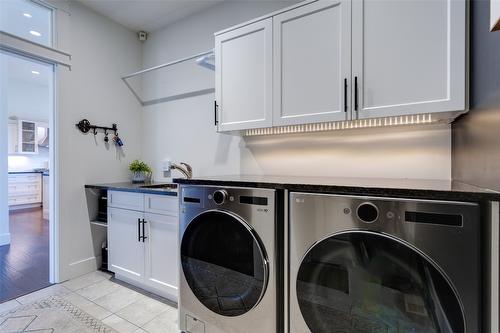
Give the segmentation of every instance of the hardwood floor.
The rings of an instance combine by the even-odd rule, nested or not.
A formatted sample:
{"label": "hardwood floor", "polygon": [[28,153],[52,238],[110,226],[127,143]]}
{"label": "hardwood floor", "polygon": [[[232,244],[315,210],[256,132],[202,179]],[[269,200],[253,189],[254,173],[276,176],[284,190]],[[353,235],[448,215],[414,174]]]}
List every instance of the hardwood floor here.
{"label": "hardwood floor", "polygon": [[38,208],[27,210],[10,212],[9,216],[9,220],[11,236],[11,245],[0,246],[0,303],[9,300],[45,287],[50,285],[49,280],[49,221],[42,219],[42,208]]}

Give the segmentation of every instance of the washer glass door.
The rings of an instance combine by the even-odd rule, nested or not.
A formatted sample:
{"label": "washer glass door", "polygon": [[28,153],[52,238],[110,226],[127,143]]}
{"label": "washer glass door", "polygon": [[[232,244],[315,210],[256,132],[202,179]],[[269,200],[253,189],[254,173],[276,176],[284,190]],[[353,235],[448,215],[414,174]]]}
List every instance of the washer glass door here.
{"label": "washer glass door", "polygon": [[360,332],[463,333],[465,325],[461,304],[447,278],[429,261],[419,252],[394,238],[373,232],[355,231],[331,236],[314,245],[305,256],[299,268],[296,286],[299,308],[308,327],[313,333],[330,332]]}
{"label": "washer glass door", "polygon": [[261,299],[266,289],[268,277],[268,266],[264,250],[254,230],[246,223],[238,217],[229,213],[215,210],[205,212],[197,216],[190,222],[183,235],[181,245],[181,262],[184,275],[191,290],[200,302],[209,309],[218,314],[226,316],[235,316],[242,315],[256,306]]}

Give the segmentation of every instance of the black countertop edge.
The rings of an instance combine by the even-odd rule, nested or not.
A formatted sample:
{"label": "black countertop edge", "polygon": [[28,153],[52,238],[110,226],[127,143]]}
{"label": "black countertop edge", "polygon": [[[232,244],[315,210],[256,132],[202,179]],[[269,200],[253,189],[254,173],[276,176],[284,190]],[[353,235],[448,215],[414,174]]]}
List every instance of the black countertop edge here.
{"label": "black countertop edge", "polygon": [[[220,186],[263,188],[282,189],[297,192],[309,192],[339,194],[350,195],[360,195],[417,199],[427,199],[453,201],[478,202],[489,201],[500,201],[500,192],[498,192],[455,181],[436,181],[439,185],[448,184],[449,188],[442,186],[445,188],[394,187],[394,184],[386,187],[379,184],[375,186],[371,185],[367,186],[361,184],[357,185],[337,185],[333,183],[318,184],[283,182],[277,182],[272,180],[272,178],[267,181],[259,177],[259,180],[232,179],[228,179],[226,175],[219,179],[212,177],[193,179],[175,178],[172,182],[182,185],[190,184],[195,185]],[[362,182],[361,177],[355,181]],[[405,179],[400,179],[401,183],[404,183]],[[412,182],[418,182],[418,180],[412,180]],[[432,181],[421,181],[424,182],[434,182]],[[379,181],[383,182],[384,178]]]}
{"label": "black countertop edge", "polygon": [[46,173],[43,171],[8,171],[8,174],[29,174],[33,173],[40,174]]}
{"label": "black countertop edge", "polygon": [[88,184],[84,187],[90,189],[107,190],[141,193],[158,195],[173,196],[177,196],[177,190],[168,190],[145,188],[141,188],[146,184],[136,184],[129,182],[124,182],[120,183],[98,184]]}

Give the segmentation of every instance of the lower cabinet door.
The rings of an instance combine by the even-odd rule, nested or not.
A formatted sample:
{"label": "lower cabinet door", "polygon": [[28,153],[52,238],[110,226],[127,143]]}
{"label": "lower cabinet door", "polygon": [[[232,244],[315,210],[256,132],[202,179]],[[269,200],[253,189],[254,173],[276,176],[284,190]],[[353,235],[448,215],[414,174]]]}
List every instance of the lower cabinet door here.
{"label": "lower cabinet door", "polygon": [[130,210],[115,208],[108,208],[108,242],[109,270],[123,278],[131,281],[144,282],[144,272],[145,268],[144,247],[145,241],[139,236],[142,236],[142,226],[141,222],[144,217],[144,213]]}
{"label": "lower cabinet door", "polygon": [[178,216],[172,215],[162,215],[147,213],[145,214],[146,228],[146,266],[145,279],[148,286],[164,296],[177,301],[178,293],[178,270],[179,264],[178,241]]}

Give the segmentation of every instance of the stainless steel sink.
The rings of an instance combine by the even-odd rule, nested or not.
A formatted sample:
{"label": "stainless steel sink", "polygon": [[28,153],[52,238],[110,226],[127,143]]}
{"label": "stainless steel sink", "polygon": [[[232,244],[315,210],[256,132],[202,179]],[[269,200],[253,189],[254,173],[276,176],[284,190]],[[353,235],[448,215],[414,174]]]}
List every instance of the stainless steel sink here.
{"label": "stainless steel sink", "polygon": [[142,188],[154,189],[161,190],[167,190],[172,191],[177,190],[177,184],[168,183],[166,184],[154,184],[139,186]]}

